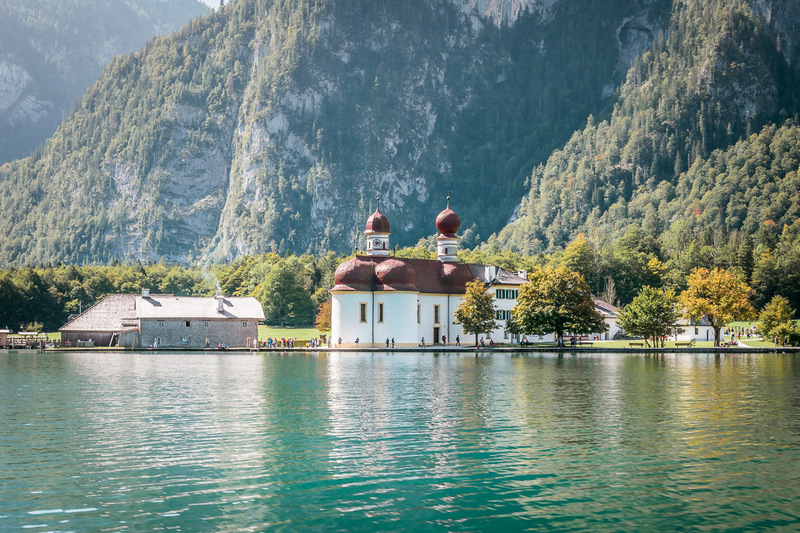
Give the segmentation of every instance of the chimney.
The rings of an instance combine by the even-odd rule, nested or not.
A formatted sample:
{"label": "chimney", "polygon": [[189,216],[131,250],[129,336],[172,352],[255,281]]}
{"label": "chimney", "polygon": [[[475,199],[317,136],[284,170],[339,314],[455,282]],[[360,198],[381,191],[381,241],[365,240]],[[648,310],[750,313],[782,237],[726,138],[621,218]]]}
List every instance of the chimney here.
{"label": "chimney", "polygon": [[215,295],[214,298],[217,302],[217,312],[220,313],[224,313],[224,298],[221,290],[217,290]]}
{"label": "chimney", "polygon": [[143,298],[149,298],[150,294],[150,289],[148,288],[143,288],[141,294]]}
{"label": "chimney", "polygon": [[518,270],[517,273],[518,276],[523,279],[527,280],[528,276],[527,270]]}

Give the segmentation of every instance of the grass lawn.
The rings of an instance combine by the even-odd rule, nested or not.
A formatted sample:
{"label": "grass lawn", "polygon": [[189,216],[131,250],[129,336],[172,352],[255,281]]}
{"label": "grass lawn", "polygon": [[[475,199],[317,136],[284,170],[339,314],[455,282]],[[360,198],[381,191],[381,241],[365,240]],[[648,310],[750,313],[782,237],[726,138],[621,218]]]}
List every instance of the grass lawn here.
{"label": "grass lawn", "polygon": [[746,341],[744,338],[741,342],[745,344],[750,347],[774,347],[775,345],[771,340],[769,341],[754,338]]}
{"label": "grass lawn", "polygon": [[294,338],[303,340],[319,337],[321,333],[312,327],[301,328],[291,327],[280,327],[264,325],[259,325],[258,332],[259,339],[264,340],[268,338]]}

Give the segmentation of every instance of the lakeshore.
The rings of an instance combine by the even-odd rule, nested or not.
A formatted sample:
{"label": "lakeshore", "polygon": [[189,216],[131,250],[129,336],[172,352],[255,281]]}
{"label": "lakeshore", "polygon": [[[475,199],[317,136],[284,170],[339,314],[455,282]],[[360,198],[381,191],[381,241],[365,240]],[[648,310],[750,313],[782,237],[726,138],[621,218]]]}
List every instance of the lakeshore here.
{"label": "lakeshore", "polygon": [[[125,348],[104,347],[88,348],[69,347],[57,348],[47,348],[43,351],[47,353],[60,352],[82,352],[86,351],[103,352],[176,353],[278,353],[282,352],[291,353],[332,353],[336,352],[347,353],[471,353],[488,355],[494,353],[545,353],[552,352],[561,354],[600,353],[625,353],[629,354],[644,353],[708,353],[723,354],[752,353],[800,353],[800,347],[755,347],[741,345],[732,347],[629,347],[577,346],[558,347],[554,346],[507,346],[497,345],[493,347],[457,346],[437,346],[388,348],[360,347],[298,347],[250,348],[238,347],[221,350],[217,348],[190,348],[178,350],[166,349],[142,349],[136,350]],[[30,350],[16,350],[24,352]]]}

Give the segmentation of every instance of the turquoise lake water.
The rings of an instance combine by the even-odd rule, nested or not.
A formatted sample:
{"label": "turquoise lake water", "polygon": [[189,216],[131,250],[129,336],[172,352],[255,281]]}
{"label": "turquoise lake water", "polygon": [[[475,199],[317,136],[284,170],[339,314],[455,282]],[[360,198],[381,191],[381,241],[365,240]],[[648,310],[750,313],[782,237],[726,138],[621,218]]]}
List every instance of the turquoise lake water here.
{"label": "turquoise lake water", "polygon": [[620,354],[497,354],[369,353],[295,354],[0,353],[0,531],[420,531],[751,531],[800,530],[800,356],[687,354],[659,356]]}

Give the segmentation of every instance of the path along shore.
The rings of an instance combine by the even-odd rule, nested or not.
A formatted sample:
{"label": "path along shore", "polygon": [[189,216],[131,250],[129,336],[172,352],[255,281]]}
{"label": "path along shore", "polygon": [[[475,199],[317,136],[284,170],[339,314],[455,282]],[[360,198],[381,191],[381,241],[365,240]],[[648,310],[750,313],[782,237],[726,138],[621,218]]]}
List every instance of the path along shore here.
{"label": "path along shore", "polygon": [[162,349],[150,350],[101,347],[89,348],[46,348],[45,352],[126,351],[165,353],[177,352],[224,353],[301,353],[305,352],[320,353],[409,353],[413,352],[490,354],[495,353],[565,353],[573,354],[588,353],[629,353],[633,354],[674,353],[704,353],[727,354],[758,353],[800,353],[800,347],[752,347],[741,343],[737,347],[608,347],[598,346],[596,344],[591,346],[567,346],[563,347],[547,346],[506,346],[502,345],[478,347],[471,345],[439,345],[420,347],[389,348],[381,347],[344,347],[340,348],[316,347],[297,347],[291,348],[279,347],[271,348],[261,347],[257,349],[251,348],[228,348],[222,351],[216,348]]}

